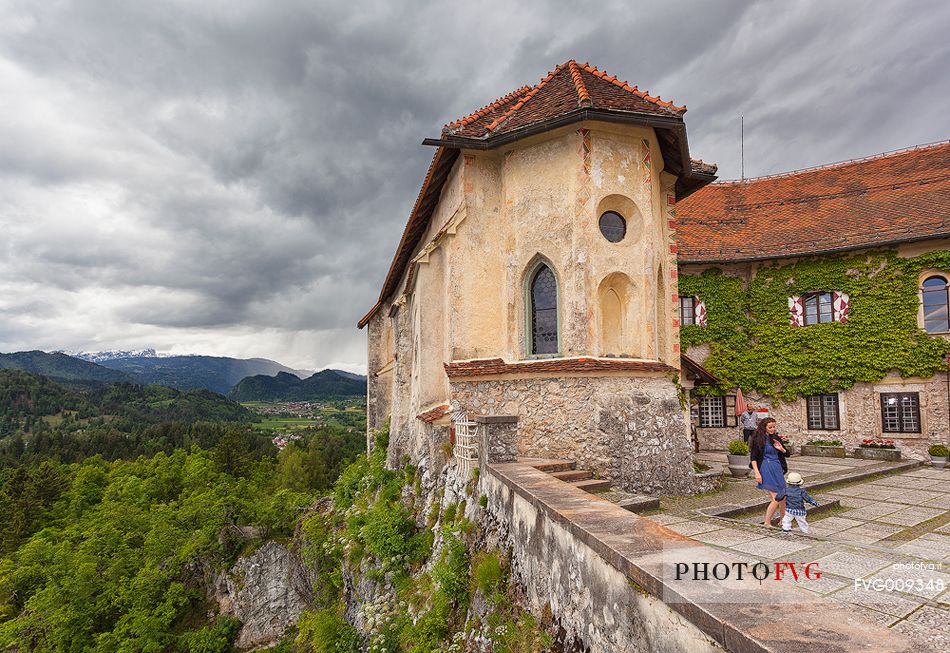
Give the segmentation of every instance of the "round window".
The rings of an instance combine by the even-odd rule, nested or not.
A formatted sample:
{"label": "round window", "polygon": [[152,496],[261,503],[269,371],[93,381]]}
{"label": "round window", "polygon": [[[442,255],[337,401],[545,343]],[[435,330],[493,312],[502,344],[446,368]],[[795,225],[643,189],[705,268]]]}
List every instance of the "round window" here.
{"label": "round window", "polygon": [[600,216],[599,225],[600,231],[609,242],[616,243],[622,241],[626,233],[626,222],[621,215],[613,211],[607,211]]}

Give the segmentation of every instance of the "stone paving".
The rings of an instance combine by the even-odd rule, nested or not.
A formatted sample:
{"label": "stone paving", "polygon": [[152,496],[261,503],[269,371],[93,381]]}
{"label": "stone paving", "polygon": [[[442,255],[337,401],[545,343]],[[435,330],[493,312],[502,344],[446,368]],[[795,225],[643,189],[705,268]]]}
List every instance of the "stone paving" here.
{"label": "stone paving", "polygon": [[[661,512],[647,517],[673,530],[714,548],[741,554],[751,561],[771,561],[818,562],[823,575],[819,582],[802,582],[800,586],[818,596],[846,605],[847,613],[859,613],[872,621],[891,628],[918,641],[924,650],[950,651],[950,470],[924,466],[891,475],[881,475],[850,483],[840,483],[810,493],[822,504],[837,499],[842,509],[810,518],[811,535],[802,535],[794,525],[792,534],[759,524],[764,510],[754,515],[732,519],[701,514],[699,510],[725,504],[738,503],[761,496],[752,479],[728,479],[723,490],[697,497],[663,499]],[[789,459],[790,470],[801,473],[807,485],[847,472],[887,471],[887,463],[846,458],[840,459],[795,456]],[[724,454],[704,451],[697,459],[710,466],[724,463]]]}

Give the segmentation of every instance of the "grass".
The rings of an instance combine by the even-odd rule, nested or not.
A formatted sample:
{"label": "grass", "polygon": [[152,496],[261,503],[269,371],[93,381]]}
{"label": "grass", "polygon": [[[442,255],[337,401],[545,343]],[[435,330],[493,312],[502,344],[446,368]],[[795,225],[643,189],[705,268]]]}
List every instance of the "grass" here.
{"label": "grass", "polygon": [[93,419],[102,419],[107,422],[115,419],[115,416],[107,415],[99,416],[95,418],[90,418],[76,419],[77,411],[64,411],[54,415],[48,415],[40,417],[40,419],[53,428],[60,426],[64,421],[67,415],[72,416],[76,424],[82,426],[88,425]]}
{"label": "grass", "polygon": [[265,417],[261,422],[254,425],[255,429],[267,431],[291,431],[302,430],[320,425],[320,420],[309,418],[277,418]]}

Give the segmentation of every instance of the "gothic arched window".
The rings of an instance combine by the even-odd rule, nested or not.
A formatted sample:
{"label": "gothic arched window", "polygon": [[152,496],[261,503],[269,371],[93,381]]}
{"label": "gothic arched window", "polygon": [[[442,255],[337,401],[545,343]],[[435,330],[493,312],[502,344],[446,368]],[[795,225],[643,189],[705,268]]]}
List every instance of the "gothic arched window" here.
{"label": "gothic arched window", "polygon": [[531,334],[530,351],[531,355],[557,354],[559,350],[558,343],[558,300],[557,281],[553,272],[548,266],[541,263],[531,278],[529,287],[530,311],[529,317]]}
{"label": "gothic arched window", "polygon": [[948,300],[948,283],[946,277],[935,275],[925,279],[921,287],[923,308],[924,328],[928,333],[945,333],[950,331],[950,306]]}

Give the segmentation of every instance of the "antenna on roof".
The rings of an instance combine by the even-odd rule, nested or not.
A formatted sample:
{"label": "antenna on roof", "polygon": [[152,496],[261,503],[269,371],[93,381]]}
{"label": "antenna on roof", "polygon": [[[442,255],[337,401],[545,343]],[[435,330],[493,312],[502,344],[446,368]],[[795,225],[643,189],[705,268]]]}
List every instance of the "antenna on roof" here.
{"label": "antenna on roof", "polygon": [[744,116],[740,116],[740,168],[741,170],[740,175],[740,180],[744,180]]}

